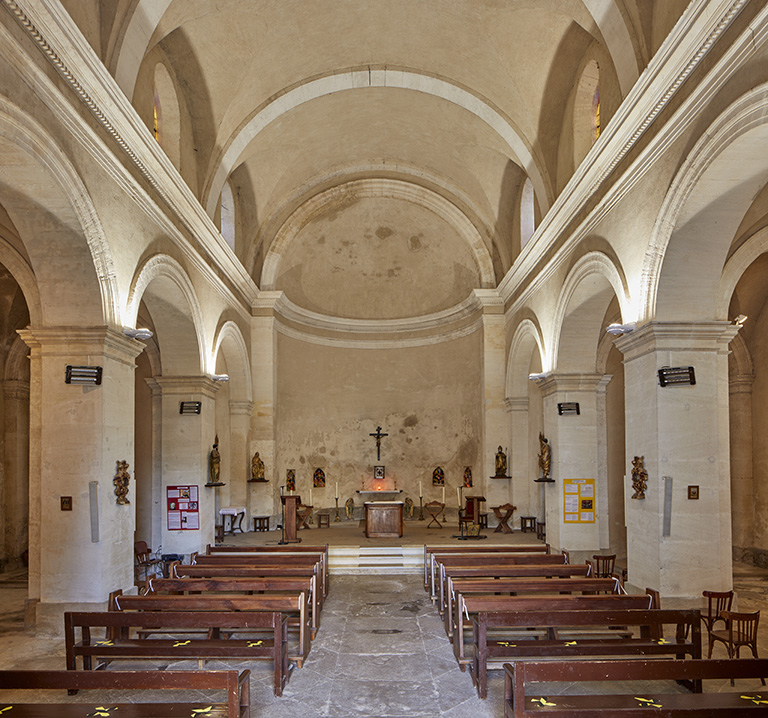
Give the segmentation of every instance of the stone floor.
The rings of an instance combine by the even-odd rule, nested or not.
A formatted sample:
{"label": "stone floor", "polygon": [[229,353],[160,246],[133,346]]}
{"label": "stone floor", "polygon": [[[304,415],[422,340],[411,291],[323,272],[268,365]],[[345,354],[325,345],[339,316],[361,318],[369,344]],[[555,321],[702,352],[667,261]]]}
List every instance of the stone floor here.
{"label": "stone floor", "polygon": [[[270,670],[266,662],[246,663],[208,663],[210,668],[250,668],[252,672],[252,717],[279,718],[300,715],[310,718],[406,717],[443,718],[480,718],[503,715],[502,702],[503,683],[501,671],[491,672],[488,700],[477,699],[468,674],[460,673],[438,617],[423,588],[419,574],[396,576],[333,575],[331,591],[323,611],[320,631],[302,670],[294,670],[282,699],[273,697]],[[24,572],[0,575],[0,668],[64,668],[63,641],[38,639],[23,630],[23,609],[26,592]],[[765,609],[768,604],[768,570],[737,564],[734,568],[734,582],[741,610]],[[761,690],[756,682],[741,681],[736,690]],[[768,620],[761,629],[759,643],[768,647]],[[708,684],[707,690],[731,690],[726,680],[718,685]],[[196,668],[192,662],[172,663],[171,668]],[[724,648],[716,646],[714,657],[725,657]],[[567,687],[552,685],[549,692],[553,695]],[[131,662],[130,668],[154,667]]]}

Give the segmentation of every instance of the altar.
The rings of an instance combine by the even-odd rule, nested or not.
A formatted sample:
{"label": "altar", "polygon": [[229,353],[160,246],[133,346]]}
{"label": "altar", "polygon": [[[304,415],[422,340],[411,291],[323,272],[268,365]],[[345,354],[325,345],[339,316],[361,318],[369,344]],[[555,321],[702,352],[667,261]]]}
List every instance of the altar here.
{"label": "altar", "polygon": [[372,501],[365,503],[365,534],[367,538],[398,538],[403,536],[403,502],[397,501]]}

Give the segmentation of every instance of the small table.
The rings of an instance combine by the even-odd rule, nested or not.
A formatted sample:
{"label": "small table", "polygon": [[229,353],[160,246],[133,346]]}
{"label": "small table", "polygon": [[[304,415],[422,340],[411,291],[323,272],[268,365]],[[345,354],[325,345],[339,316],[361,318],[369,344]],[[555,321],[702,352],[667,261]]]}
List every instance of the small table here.
{"label": "small table", "polygon": [[535,516],[521,516],[521,531],[525,533],[529,531],[535,532],[536,528],[537,520]]}
{"label": "small table", "polygon": [[254,516],[253,519],[254,532],[267,532],[271,529],[269,529],[270,516]]}
{"label": "small table", "polygon": [[317,514],[318,524],[318,528],[330,528],[330,514],[326,512]]}
{"label": "small table", "polygon": [[434,522],[437,528],[441,529],[442,525],[439,520],[439,518],[445,507],[445,504],[437,501],[432,501],[423,506],[431,518],[430,522],[426,528],[430,528]]}
{"label": "small table", "polygon": [[226,524],[227,516],[230,520],[229,533],[234,534],[237,529],[243,534],[242,521],[245,515],[246,507],[227,507],[219,509],[219,512],[222,517],[224,528],[224,533],[227,533]]}
{"label": "small table", "polygon": [[509,503],[491,508],[499,522],[494,532],[512,533],[512,530],[508,524],[508,522],[516,508],[516,507]]}
{"label": "small table", "polygon": [[301,505],[296,510],[298,523],[297,530],[304,528],[309,529],[310,527],[308,521],[312,514],[313,506],[307,506]]}

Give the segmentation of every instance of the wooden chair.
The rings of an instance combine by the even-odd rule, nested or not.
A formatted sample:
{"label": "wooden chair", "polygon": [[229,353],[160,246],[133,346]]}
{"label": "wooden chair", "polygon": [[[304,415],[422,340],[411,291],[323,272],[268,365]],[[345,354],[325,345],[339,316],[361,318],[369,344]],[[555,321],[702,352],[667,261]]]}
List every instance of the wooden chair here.
{"label": "wooden chair", "polygon": [[[725,619],[720,615],[724,611],[730,611],[731,609],[734,594],[732,590],[723,592],[709,591],[704,590],[703,595],[707,600],[707,611],[706,615],[702,615],[702,620],[707,627],[708,633],[712,632],[713,626],[717,621],[721,621],[725,624]],[[711,657],[712,642],[710,640],[710,657]]]}
{"label": "wooden chair", "polygon": [[162,559],[152,557],[150,549],[145,541],[136,541],[134,544],[136,581],[137,583],[141,580],[139,572],[144,571],[144,581],[148,580],[151,568],[154,576],[159,570],[162,563]]}
{"label": "wooden chair", "polygon": [[595,577],[602,578],[608,578],[612,576],[614,570],[616,555],[593,555],[595,573]]}
{"label": "wooden chair", "polygon": [[[743,645],[749,647],[754,657],[758,659],[757,644],[757,634],[760,612],[742,613],[723,610],[719,617],[725,621],[725,629],[721,630],[710,631],[709,638],[708,658],[711,658],[712,648],[715,641],[719,641],[725,644],[729,659],[738,658],[740,649]],[[761,682],[766,685],[764,677]],[[733,678],[730,683],[733,685]]]}

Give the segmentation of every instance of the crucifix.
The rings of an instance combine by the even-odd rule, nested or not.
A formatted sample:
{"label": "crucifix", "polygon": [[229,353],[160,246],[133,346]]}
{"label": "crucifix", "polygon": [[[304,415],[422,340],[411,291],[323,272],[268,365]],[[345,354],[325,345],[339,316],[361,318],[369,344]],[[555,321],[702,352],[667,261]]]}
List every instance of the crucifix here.
{"label": "crucifix", "polygon": [[380,452],[381,438],[389,435],[386,433],[381,433],[381,426],[377,426],[377,432],[368,434],[373,437],[375,437],[377,446],[377,460],[380,460]]}

